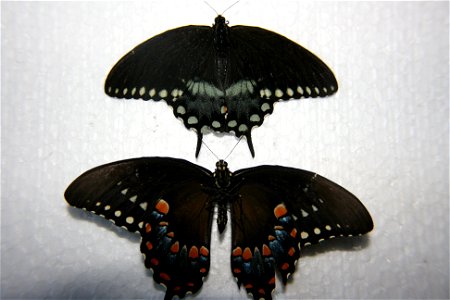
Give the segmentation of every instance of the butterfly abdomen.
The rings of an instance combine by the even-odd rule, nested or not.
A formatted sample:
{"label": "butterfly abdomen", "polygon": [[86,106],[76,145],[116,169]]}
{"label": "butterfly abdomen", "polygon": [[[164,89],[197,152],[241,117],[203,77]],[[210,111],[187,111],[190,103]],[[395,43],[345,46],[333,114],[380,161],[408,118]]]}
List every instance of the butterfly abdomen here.
{"label": "butterfly abdomen", "polygon": [[227,213],[227,204],[222,202],[219,202],[218,209],[218,214],[217,221],[219,233],[222,233],[224,230],[226,226],[228,220]]}

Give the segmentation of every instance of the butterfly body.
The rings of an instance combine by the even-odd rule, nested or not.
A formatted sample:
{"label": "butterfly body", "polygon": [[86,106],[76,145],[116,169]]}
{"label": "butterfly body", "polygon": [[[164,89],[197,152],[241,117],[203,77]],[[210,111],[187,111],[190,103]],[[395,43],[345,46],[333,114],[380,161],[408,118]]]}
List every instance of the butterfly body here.
{"label": "butterfly body", "polygon": [[66,190],[65,197],[69,204],[96,213],[133,232],[139,232],[142,236],[141,251],[144,255],[145,265],[153,270],[154,280],[167,287],[166,298],[183,297],[188,293],[196,293],[203,284],[203,279],[208,273],[210,261],[210,239],[214,208],[218,208],[218,230],[222,233],[227,223],[227,211],[230,211],[232,235],[231,269],[239,285],[243,285],[255,299],[270,299],[275,285],[275,270],[279,271],[284,284],[295,269],[295,264],[303,247],[334,237],[364,234],[372,229],[373,225],[370,215],[356,197],[338,185],[314,173],[303,170],[278,166],[262,166],[230,172],[225,161],[218,162],[214,173],[202,167],[180,159],[157,157],[149,157],[120,161],[101,166],[88,171],[75,180]]}
{"label": "butterfly body", "polygon": [[254,157],[254,150],[251,138],[251,130],[263,123],[264,117],[272,113],[274,103],[281,100],[322,97],[334,94],[338,88],[336,80],[331,70],[316,56],[304,48],[283,36],[271,31],[260,28],[240,25],[229,27],[224,18],[219,15],[212,27],[190,25],[169,30],[146,41],[136,47],[117,62],[110,72],[105,83],[105,91],[109,96],[128,99],[165,100],[173,109],[174,115],[182,120],[185,126],[196,131],[198,136],[196,155],[198,155],[204,131],[233,132],[237,137],[245,136],[250,150]]}

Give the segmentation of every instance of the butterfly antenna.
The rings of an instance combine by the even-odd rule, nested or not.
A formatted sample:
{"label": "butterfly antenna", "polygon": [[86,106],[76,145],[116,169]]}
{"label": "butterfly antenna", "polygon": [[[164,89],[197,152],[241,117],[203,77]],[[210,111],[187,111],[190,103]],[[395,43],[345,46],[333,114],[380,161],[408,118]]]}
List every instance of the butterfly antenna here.
{"label": "butterfly antenna", "polygon": [[217,160],[221,160],[220,159],[209,147],[203,140],[202,143],[204,146],[205,144],[205,146],[213,155]]}
{"label": "butterfly antenna", "polygon": [[237,1],[223,11],[221,15],[222,15],[228,10],[238,3],[239,2],[241,1],[239,0],[237,0]]}
{"label": "butterfly antenna", "polygon": [[238,140],[234,147],[233,147],[229,153],[224,159],[224,160],[228,159],[228,158],[233,152],[240,142],[242,138],[242,135]]}
{"label": "butterfly antenna", "polygon": [[218,15],[220,14],[206,1],[203,2],[208,6]]}

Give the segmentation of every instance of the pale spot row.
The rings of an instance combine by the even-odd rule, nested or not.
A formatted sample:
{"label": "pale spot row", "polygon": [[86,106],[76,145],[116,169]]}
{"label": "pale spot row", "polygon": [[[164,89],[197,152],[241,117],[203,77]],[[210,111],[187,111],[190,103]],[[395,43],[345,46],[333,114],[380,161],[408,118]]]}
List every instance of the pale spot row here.
{"label": "pale spot row", "polygon": [[[140,97],[143,97],[147,92],[150,97],[155,97],[153,96],[157,95],[161,98],[165,98],[169,96],[169,91],[166,89],[162,89],[158,91],[154,88],[147,89],[147,87],[143,86],[139,87],[134,87],[130,89],[125,87],[122,91],[118,88],[114,88],[114,94],[117,95],[126,96],[129,92],[131,96],[136,96],[136,92]],[[170,91],[170,95],[174,98],[177,98],[183,95],[183,90],[179,89],[174,89]],[[111,94],[113,90],[113,89],[110,85],[107,90],[109,94]]]}
{"label": "pale spot row", "polygon": [[[289,87],[284,91],[277,87],[273,93],[269,88],[264,88],[259,91],[260,93],[260,97],[263,98],[269,98],[273,95],[277,98],[282,98],[285,94],[289,96],[289,97],[293,97],[294,95],[294,90]],[[296,90],[299,95],[304,96],[308,96],[312,95],[312,91],[314,90],[315,94],[319,95],[320,93],[320,88],[318,87],[311,87],[307,86],[303,87],[301,86],[297,86]],[[331,92],[335,91],[335,87],[330,85],[327,89],[327,87],[322,87],[322,89],[323,93],[327,94],[329,90]]]}

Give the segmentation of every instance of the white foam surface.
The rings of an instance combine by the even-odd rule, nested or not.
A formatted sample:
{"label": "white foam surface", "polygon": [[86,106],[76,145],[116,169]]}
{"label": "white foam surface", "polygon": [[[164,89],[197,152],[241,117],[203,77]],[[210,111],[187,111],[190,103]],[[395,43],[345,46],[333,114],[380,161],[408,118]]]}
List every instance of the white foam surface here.
{"label": "white foam surface", "polygon": [[[448,157],[449,57],[448,2],[310,2],[266,1],[242,1],[225,14],[231,25],[243,24],[263,27],[280,33],[301,44],[322,58],[335,72],[340,88],[334,97],[278,103],[261,128],[252,131],[257,158],[251,160],[246,144],[242,141],[228,160],[231,170],[263,164],[276,164],[311,170],[339,183],[359,197],[371,213],[375,223],[375,229],[366,240],[330,241],[305,251],[291,282],[284,288],[278,285],[276,299],[329,299],[449,298],[449,198]],[[120,159],[143,156],[165,156],[185,158],[213,170],[215,159],[204,147],[198,160],[194,160],[195,132],[187,131],[164,102],[120,101],[107,97],[103,91],[104,79],[115,62],[138,43],[165,30],[189,24],[212,25],[215,15],[202,1],[179,1],[109,2],[2,2],[1,21],[1,105],[2,144],[1,195],[1,297],[6,298],[162,298],[165,290],[154,283],[139,251],[139,237],[93,215],[67,206],[62,194],[70,182],[89,168]],[[230,227],[222,240],[213,226],[211,270],[197,299],[246,299],[245,291],[238,289],[230,271]],[[220,138],[210,133],[204,140],[220,156],[226,155],[237,140],[230,136]],[[235,1],[209,1],[219,12]]]}

